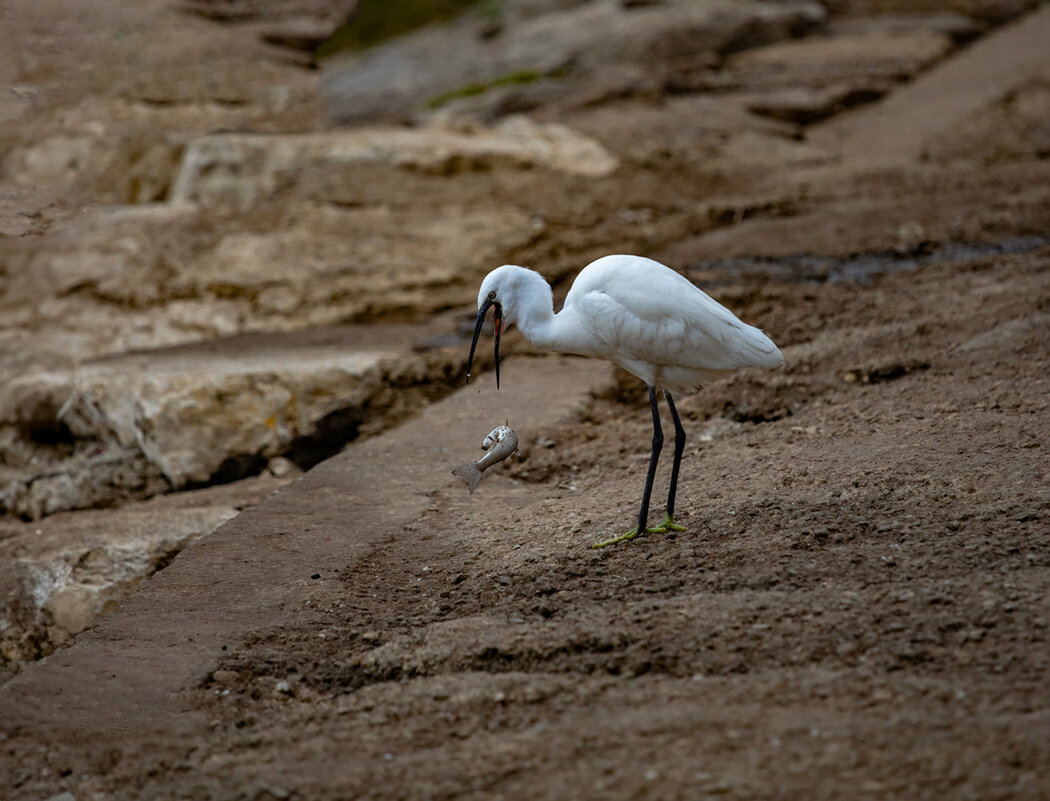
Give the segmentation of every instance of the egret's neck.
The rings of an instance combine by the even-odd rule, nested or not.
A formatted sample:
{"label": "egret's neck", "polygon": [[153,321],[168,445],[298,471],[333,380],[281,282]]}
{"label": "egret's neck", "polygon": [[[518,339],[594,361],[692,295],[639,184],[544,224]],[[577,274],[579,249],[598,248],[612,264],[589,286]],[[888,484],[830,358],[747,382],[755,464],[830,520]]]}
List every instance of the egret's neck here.
{"label": "egret's neck", "polygon": [[551,287],[539,273],[523,268],[516,268],[512,273],[513,281],[504,312],[521,331],[527,340],[534,345],[556,351],[586,355],[595,355],[597,351],[586,326],[582,325],[570,307],[555,315]]}
{"label": "egret's neck", "polygon": [[586,326],[581,325],[572,309],[564,309],[556,315],[553,310],[553,303],[548,291],[547,297],[530,304],[519,316],[517,324],[527,340],[534,345],[559,352],[591,356],[598,355],[593,338],[589,333]]}
{"label": "egret's neck", "polygon": [[516,324],[522,333],[529,342],[540,347],[551,347],[555,317],[549,286],[544,284],[543,291],[529,292],[522,296],[516,318]]}

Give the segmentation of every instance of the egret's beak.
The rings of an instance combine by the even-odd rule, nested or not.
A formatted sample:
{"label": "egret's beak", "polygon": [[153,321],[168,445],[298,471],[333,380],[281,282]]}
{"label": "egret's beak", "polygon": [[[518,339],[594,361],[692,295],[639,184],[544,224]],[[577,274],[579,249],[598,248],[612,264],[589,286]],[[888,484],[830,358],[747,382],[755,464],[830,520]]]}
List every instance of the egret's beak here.
{"label": "egret's beak", "polygon": [[499,351],[502,328],[502,308],[501,303],[487,299],[479,310],[476,323],[475,330],[468,358],[467,373],[467,383],[469,383],[471,366],[479,337],[489,308],[494,306],[495,367],[497,388],[498,390],[500,382],[500,356]]}

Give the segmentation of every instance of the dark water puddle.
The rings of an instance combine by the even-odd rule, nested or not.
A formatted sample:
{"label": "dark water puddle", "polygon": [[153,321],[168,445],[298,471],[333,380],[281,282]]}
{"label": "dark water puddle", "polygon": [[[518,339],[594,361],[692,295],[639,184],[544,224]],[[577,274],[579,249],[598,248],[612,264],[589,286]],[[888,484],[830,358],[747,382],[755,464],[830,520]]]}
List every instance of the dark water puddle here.
{"label": "dark water puddle", "polygon": [[913,270],[926,265],[1001,255],[1013,255],[1033,252],[1050,244],[1050,235],[1017,237],[995,242],[925,244],[910,252],[882,251],[839,257],[802,254],[780,257],[735,258],[706,260],[691,266],[689,272],[765,273],[787,280],[816,283],[833,283],[844,282],[865,283],[880,275],[892,272]]}

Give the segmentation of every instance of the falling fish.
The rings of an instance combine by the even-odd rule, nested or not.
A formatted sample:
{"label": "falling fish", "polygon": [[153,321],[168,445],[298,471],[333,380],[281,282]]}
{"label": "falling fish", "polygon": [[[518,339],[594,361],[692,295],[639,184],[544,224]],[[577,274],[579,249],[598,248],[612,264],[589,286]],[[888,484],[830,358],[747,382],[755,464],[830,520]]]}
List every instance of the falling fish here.
{"label": "falling fish", "polygon": [[507,425],[501,425],[492,430],[485,438],[482,444],[482,448],[487,451],[484,457],[473,463],[468,463],[455,468],[451,473],[466,482],[471,494],[477,487],[485,470],[503,461],[517,449],[518,441],[518,435]]}

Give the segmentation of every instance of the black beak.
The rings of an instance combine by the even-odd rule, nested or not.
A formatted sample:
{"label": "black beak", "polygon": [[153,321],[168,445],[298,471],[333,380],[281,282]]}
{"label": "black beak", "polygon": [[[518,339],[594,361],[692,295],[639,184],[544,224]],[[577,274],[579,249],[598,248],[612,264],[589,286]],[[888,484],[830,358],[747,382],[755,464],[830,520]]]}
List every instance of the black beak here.
{"label": "black beak", "polygon": [[469,383],[471,366],[479,337],[489,308],[494,305],[495,366],[497,390],[500,384],[500,357],[499,350],[502,328],[502,307],[500,303],[490,300],[486,300],[478,312],[474,334],[468,357],[467,374],[467,383]]}

